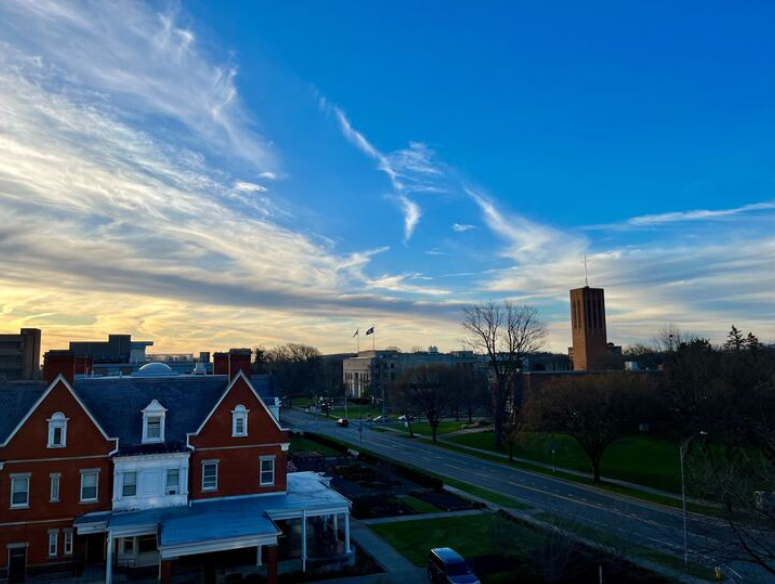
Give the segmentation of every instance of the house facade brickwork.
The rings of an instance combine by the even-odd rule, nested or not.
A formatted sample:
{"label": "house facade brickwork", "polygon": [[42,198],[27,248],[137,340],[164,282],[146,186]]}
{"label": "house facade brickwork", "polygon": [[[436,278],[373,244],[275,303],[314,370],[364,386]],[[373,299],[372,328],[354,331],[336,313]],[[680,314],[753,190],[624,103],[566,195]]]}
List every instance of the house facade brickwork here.
{"label": "house facade brickwork", "polygon": [[[325,530],[337,532],[337,525],[347,527],[339,558],[352,559],[349,541],[349,502],[311,472],[287,476],[288,431],[281,426],[270,376],[250,376],[250,353],[236,349],[229,375],[179,376],[158,362],[139,370],[136,377],[98,378],[76,377],[75,354],[54,351],[44,360],[44,382],[0,384],[0,577],[16,583],[37,572],[80,572],[94,563],[105,570],[105,581],[111,583],[114,570],[153,569],[161,582],[172,582],[199,553],[230,561],[235,550],[253,550],[253,570],[260,570],[268,582],[277,581],[279,535],[299,530],[306,541],[310,518]],[[291,568],[306,569],[305,545],[296,562]]]}

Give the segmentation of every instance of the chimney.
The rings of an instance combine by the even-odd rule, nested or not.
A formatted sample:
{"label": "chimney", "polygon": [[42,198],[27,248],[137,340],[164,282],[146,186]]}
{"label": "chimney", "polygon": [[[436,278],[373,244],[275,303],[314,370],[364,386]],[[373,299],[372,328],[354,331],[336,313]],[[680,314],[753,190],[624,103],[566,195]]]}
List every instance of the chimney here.
{"label": "chimney", "polygon": [[76,357],[71,351],[63,350],[51,350],[44,354],[43,377],[47,386],[51,384],[61,373],[70,385],[74,384],[76,364]]}
{"label": "chimney", "polygon": [[228,375],[229,371],[229,354],[225,352],[214,352],[213,355],[213,374],[218,375]]}
{"label": "chimney", "polygon": [[248,378],[250,378],[251,372],[251,356],[252,354],[250,349],[231,349],[228,354],[229,364],[229,380],[233,379],[236,374],[241,370],[243,371]]}
{"label": "chimney", "polygon": [[75,374],[78,375],[91,376],[93,373],[93,369],[94,361],[93,356],[89,355],[83,355],[75,357]]}

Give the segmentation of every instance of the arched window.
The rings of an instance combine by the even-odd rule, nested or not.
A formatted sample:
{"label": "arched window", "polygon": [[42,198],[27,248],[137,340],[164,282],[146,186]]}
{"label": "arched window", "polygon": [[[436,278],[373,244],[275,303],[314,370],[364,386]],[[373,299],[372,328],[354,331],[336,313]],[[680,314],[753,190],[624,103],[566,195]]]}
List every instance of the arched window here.
{"label": "arched window", "polygon": [[56,412],[48,420],[48,448],[61,448],[66,446],[67,432],[67,424],[68,420],[62,412]]}
{"label": "arched window", "polygon": [[248,436],[248,416],[249,410],[246,409],[244,405],[237,405],[232,411],[233,421],[232,436]]}

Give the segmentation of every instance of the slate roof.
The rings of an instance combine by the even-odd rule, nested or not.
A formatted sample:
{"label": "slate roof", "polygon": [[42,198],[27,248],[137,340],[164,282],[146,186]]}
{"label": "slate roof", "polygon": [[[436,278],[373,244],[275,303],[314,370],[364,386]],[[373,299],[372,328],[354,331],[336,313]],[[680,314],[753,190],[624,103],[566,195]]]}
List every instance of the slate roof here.
{"label": "slate roof", "polygon": [[17,425],[24,417],[29,410],[45,391],[45,385],[41,382],[6,382],[0,381],[0,443],[4,442]]}
{"label": "slate roof", "polygon": [[[182,376],[158,378],[108,377],[102,378],[76,378],[74,390],[110,438],[118,436],[121,453],[125,455],[153,452],[161,448],[166,452],[185,448],[186,434],[196,430],[216,403],[228,385],[226,375],[210,375],[206,376]],[[42,382],[0,384],[0,442],[4,441],[46,389]],[[142,411],[155,398],[167,411],[165,418],[165,445],[142,445]],[[250,382],[267,405],[274,403],[274,386],[271,377],[266,375],[253,375]]]}

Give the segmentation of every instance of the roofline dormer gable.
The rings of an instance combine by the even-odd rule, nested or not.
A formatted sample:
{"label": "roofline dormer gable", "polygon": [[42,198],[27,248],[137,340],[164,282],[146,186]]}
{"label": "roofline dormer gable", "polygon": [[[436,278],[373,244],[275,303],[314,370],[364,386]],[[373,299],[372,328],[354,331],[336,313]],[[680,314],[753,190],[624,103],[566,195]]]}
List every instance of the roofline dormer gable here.
{"label": "roofline dormer gable", "polygon": [[142,439],[142,443],[161,443],[165,442],[165,438],[166,414],[168,410],[155,398],[145,407],[141,411],[143,415]]}
{"label": "roofline dormer gable", "polygon": [[220,406],[225,398],[240,379],[244,381],[259,403],[273,422],[278,430],[285,432],[289,429],[283,428],[268,408],[264,401],[256,390],[248,377],[243,370],[239,370],[230,381],[218,400],[205,418],[196,430],[197,431],[187,433],[187,437],[195,436],[201,433],[207,423]]}
{"label": "roofline dormer gable", "polygon": [[0,447],[6,447],[17,433],[25,424],[33,414],[44,402],[55,388],[61,383],[72,396],[80,407],[98,430],[105,440],[111,441],[115,441],[116,447],[113,452],[117,451],[118,447],[118,438],[108,436],[96,418],[82,400],[64,374],[60,373],[53,379],[44,392],[30,408],[25,415],[7,437],[4,442],[0,443]]}

